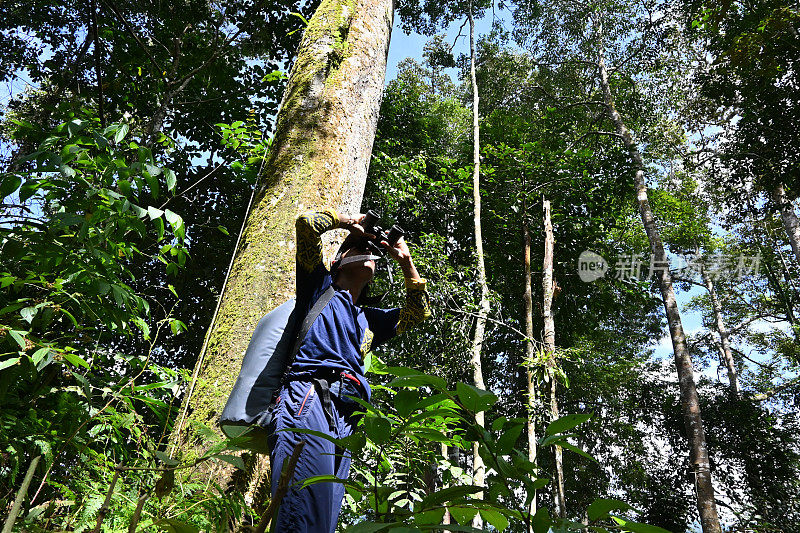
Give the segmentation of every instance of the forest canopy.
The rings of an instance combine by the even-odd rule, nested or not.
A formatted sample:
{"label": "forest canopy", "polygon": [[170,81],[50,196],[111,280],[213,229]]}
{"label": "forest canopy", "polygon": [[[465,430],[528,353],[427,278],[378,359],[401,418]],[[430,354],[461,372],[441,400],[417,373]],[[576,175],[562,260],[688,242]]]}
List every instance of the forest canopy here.
{"label": "forest canopy", "polygon": [[[0,508],[8,531],[263,531],[280,501],[269,494],[269,463],[243,438],[225,438],[216,424],[256,322],[293,293],[294,218],[305,209],[330,206],[352,214],[377,210],[386,226],[400,224],[429,291],[433,316],[411,334],[394,339],[364,359],[374,393],[353,436],[335,443],[354,458],[338,530],[357,532],[396,531],[792,532],[800,530],[800,228],[798,220],[800,9],[788,2],[501,0],[178,1],[0,2],[0,203]],[[370,290],[391,307],[402,305],[402,272],[388,264]],[[402,34],[413,34],[425,47],[386,70],[384,47],[403,46]]]}

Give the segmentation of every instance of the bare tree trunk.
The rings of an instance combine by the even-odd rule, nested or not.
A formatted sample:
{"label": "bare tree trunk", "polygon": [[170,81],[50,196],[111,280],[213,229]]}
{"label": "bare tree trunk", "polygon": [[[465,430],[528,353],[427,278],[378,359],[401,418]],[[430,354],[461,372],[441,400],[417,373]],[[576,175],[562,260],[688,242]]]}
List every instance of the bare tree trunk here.
{"label": "bare tree trunk", "polygon": [[[271,149],[263,170],[221,300],[219,310],[210,327],[172,436],[173,448],[196,453],[204,444],[192,422],[214,427],[236,378],[251,334],[260,317],[294,295],[294,264],[295,216],[304,209],[327,205],[349,212],[356,212],[360,206],[367,174],[383,88],[393,13],[393,0],[323,0],[305,30],[281,105]],[[231,469],[208,472],[222,484],[231,481]],[[327,243],[329,253],[333,243]]]}
{"label": "bare tree trunk", "polygon": [[800,223],[794,209],[793,203],[788,197],[783,186],[779,184],[772,190],[772,197],[773,201],[780,212],[782,222],[796,259],[800,261]]}
{"label": "bare tree trunk", "polygon": [[738,379],[738,375],[730,345],[729,334],[723,319],[721,306],[717,297],[713,281],[704,268],[701,268],[701,276],[710,296],[717,329],[720,339],[721,351],[726,367],[729,380],[729,385],[734,396],[738,397],[740,393]]}
{"label": "bare tree trunk", "polygon": [[[552,305],[555,282],[553,272],[554,250],[554,238],[550,212],[550,202],[543,198],[543,226],[545,238],[544,243],[543,276],[542,286],[543,290],[543,302],[542,311],[544,327],[543,338],[545,349],[549,356],[548,364],[550,369],[550,416],[552,421],[559,419],[559,412],[556,393],[557,389],[555,370],[555,326],[552,311]],[[566,518],[566,507],[564,485],[563,462],[563,449],[557,444],[554,448],[556,483],[555,503],[558,516],[562,518]]]}
{"label": "bare tree trunk", "polygon": [[649,240],[655,268],[661,267],[658,271],[659,285],[667,316],[679,380],[680,396],[686,431],[689,440],[690,458],[695,477],[698,510],[702,527],[704,533],[722,533],[715,503],[710,464],[693,370],[693,364],[689,353],[663,244],[649,203],[642,156],[633,140],[630,132],[616,109],[610,86],[605,60],[602,25],[598,24],[599,46],[599,58],[598,65],[606,110],[623,142],[636,169],[634,179],[638,207],[645,231]]}
{"label": "bare tree trunk", "polygon": [[[526,340],[525,345],[525,361],[531,361],[534,355],[533,336],[533,309],[531,279],[531,240],[527,220],[526,208],[523,203],[523,218],[522,222],[524,246],[524,297],[525,329]],[[538,449],[538,443],[536,435],[536,418],[535,414],[538,401],[538,397],[534,373],[530,365],[526,365],[527,394],[528,410],[527,430],[528,448],[528,460],[536,465]],[[534,491],[528,511],[533,516],[537,509],[536,491]],[[529,529],[529,533],[534,533],[532,524]]]}
{"label": "bare tree trunk", "polygon": [[[470,0],[468,15],[470,31],[470,75],[472,92],[473,140],[473,189],[474,211],[474,234],[475,238],[478,272],[478,281],[480,288],[480,302],[472,344],[471,364],[473,369],[473,378],[475,386],[481,389],[486,389],[482,374],[481,352],[484,339],[486,320],[489,310],[488,289],[487,285],[482,238],[481,215],[480,178],[479,100],[475,66],[476,54],[474,36],[474,20],[472,10],[473,6]],[[484,486],[485,466],[483,461],[478,452],[478,445],[476,441],[473,445],[473,483],[477,486]],[[476,423],[484,427],[484,412],[476,413]],[[473,527],[480,528],[483,523],[478,513],[473,522]],[[479,499],[483,497],[483,492],[476,494]]]}

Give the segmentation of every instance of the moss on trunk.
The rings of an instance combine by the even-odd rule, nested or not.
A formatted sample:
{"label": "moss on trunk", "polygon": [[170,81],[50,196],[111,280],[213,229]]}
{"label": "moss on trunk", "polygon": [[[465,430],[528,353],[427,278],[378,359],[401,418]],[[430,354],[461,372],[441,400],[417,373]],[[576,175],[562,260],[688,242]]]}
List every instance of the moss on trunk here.
{"label": "moss on trunk", "polygon": [[[238,374],[250,336],[259,318],[294,294],[294,220],[302,210],[327,205],[352,213],[359,209],[369,163],[383,87],[393,8],[392,0],[323,0],[307,27],[291,72],[277,121],[276,131],[221,300],[219,311],[207,334],[206,345],[195,367],[193,384],[186,398],[173,435],[177,453],[190,456],[200,452],[205,444],[195,428],[196,422],[216,429],[216,422]],[[224,486],[231,473],[229,469],[220,467],[211,473]]]}

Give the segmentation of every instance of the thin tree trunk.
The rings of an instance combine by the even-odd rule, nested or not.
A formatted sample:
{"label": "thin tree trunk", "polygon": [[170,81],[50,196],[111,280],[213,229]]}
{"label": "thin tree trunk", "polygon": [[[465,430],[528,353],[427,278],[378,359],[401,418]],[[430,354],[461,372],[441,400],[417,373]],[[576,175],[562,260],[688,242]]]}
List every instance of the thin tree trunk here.
{"label": "thin tree trunk", "polygon": [[738,375],[732,352],[730,345],[729,334],[723,319],[721,306],[717,296],[713,281],[704,268],[701,268],[701,276],[710,296],[716,325],[720,340],[721,350],[728,376],[730,389],[735,397],[738,397],[740,393],[738,379]]}
{"label": "thin tree trunk", "polygon": [[794,209],[793,203],[788,197],[783,186],[779,184],[772,190],[772,197],[773,201],[780,212],[782,222],[796,259],[800,261],[800,223]]}
{"label": "thin tree trunk", "polygon": [[[533,337],[533,309],[531,279],[531,240],[526,217],[527,215],[524,203],[522,220],[524,247],[524,294],[525,332],[526,337],[525,348],[525,360],[529,362],[533,359],[534,354]],[[527,432],[528,446],[528,460],[535,465],[537,460],[538,444],[536,434],[536,419],[535,415],[538,399],[535,376],[529,363],[526,367],[527,398],[528,406]],[[529,514],[534,515],[537,509],[536,491],[534,490],[529,508]],[[529,529],[529,533],[534,533],[532,524]]]}
{"label": "thin tree trunk", "polygon": [[[545,238],[544,243],[543,278],[542,284],[543,292],[543,302],[542,311],[544,328],[543,333],[543,340],[547,354],[549,355],[548,364],[550,371],[550,413],[551,421],[558,420],[559,412],[557,400],[557,385],[555,371],[555,326],[552,311],[552,305],[555,282],[553,272],[554,250],[554,238],[550,212],[550,202],[543,198],[543,226]],[[566,518],[566,507],[564,485],[563,462],[563,449],[557,444],[554,448],[556,483],[556,492],[554,496],[558,517]]]}
{"label": "thin tree trunk", "polygon": [[23,501],[27,495],[30,485],[41,457],[42,456],[36,456],[31,462],[24,478],[21,486],[17,494],[4,524],[2,533],[11,533],[22,506]]}
{"label": "thin tree trunk", "polygon": [[[261,316],[294,295],[294,259],[295,217],[304,209],[328,205],[353,214],[360,208],[383,89],[387,56],[393,16],[393,2],[389,0],[323,0],[308,24],[290,75],[277,120],[276,133],[249,212],[217,313],[209,329],[172,436],[173,449],[198,452],[205,446],[192,422],[214,427],[236,378],[251,334]],[[224,485],[231,480],[231,468],[220,466],[218,471],[207,472]],[[334,244],[329,241],[326,245],[328,253]]]}
{"label": "thin tree trunk", "polygon": [[693,370],[693,364],[689,353],[663,244],[649,203],[642,156],[633,140],[630,132],[616,109],[610,87],[604,52],[602,26],[598,24],[599,46],[599,58],[598,65],[606,110],[624,144],[635,167],[634,179],[638,208],[653,253],[654,268],[658,268],[658,281],[668,321],[679,381],[680,397],[687,436],[689,441],[690,459],[695,478],[698,511],[704,533],[722,533],[715,502],[710,464]]}
{"label": "thin tree trunk", "polygon": [[[473,172],[474,232],[476,247],[478,274],[478,281],[480,288],[480,298],[478,314],[472,344],[471,364],[473,369],[473,378],[476,388],[486,389],[482,373],[481,355],[485,332],[486,319],[489,312],[489,305],[482,237],[481,218],[480,175],[479,102],[478,90],[475,65],[476,55],[474,36],[474,20],[472,10],[473,6],[470,0],[468,14],[470,33],[470,75],[472,94],[473,142]],[[476,441],[473,445],[473,485],[484,487],[485,465],[478,452],[478,445]],[[476,423],[484,427],[484,412],[476,413]],[[482,521],[478,513],[473,521],[473,526],[479,529],[482,525]],[[483,492],[477,494],[477,498],[482,499]]]}
{"label": "thin tree trunk", "polygon": [[104,109],[103,81],[101,63],[101,43],[97,23],[97,8],[95,0],[91,0],[89,4],[90,13],[89,14],[89,22],[90,30],[93,35],[94,43],[94,65],[96,77],[96,82],[98,106],[98,111],[101,127],[105,128],[106,124]]}

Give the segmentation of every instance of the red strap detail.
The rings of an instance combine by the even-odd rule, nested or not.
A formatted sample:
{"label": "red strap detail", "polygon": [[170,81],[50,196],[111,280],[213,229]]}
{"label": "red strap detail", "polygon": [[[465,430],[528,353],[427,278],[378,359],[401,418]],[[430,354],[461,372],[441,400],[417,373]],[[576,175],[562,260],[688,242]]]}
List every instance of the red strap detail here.
{"label": "red strap detail", "polygon": [[340,375],[343,377],[348,379],[360,386],[361,384],[360,380],[354,376],[343,371]]}
{"label": "red strap detail", "polygon": [[306,394],[302,403],[296,415],[296,416],[300,416],[304,407],[309,396],[314,390],[314,385],[312,384],[309,390]]}

